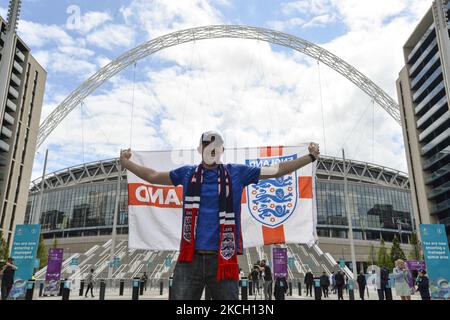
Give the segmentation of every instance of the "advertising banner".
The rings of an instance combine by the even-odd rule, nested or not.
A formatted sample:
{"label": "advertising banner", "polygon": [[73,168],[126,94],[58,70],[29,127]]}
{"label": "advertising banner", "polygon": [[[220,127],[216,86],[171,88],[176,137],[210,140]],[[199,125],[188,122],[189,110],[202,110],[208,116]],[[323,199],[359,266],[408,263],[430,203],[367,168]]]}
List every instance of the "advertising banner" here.
{"label": "advertising banner", "polygon": [[48,261],[45,280],[44,289],[44,295],[54,295],[59,293],[60,285],[61,272],[61,268],[63,260],[63,249],[57,248],[50,248],[48,254]]}
{"label": "advertising banner", "polygon": [[39,244],[40,230],[40,224],[17,225],[15,231],[12,248],[11,255],[17,268],[14,277],[14,284],[10,293],[9,297],[13,299],[19,299],[25,297],[27,281],[31,279],[34,269],[37,250]]}
{"label": "advertising banner", "polygon": [[448,242],[444,224],[419,224],[424,256],[427,269],[427,275],[429,279],[430,294],[432,299],[450,299],[450,266]]}
{"label": "advertising banner", "polygon": [[425,269],[426,271],[426,265],[424,261],[410,260],[409,260],[405,262],[408,269],[410,270],[414,270]]}
{"label": "advertising banner", "polygon": [[[247,186],[239,186],[242,190],[240,219],[242,227],[243,247],[258,247],[264,245],[287,243],[302,243],[313,244],[317,238],[315,226],[316,222],[315,187],[314,181],[316,166],[314,162],[288,175],[274,179],[266,179]],[[141,179],[129,171],[127,172],[128,188],[129,222],[129,246],[133,249],[160,250],[179,250],[182,224],[183,186],[167,186],[153,185]],[[230,175],[245,171],[243,166],[258,167],[276,165],[281,162],[292,160],[308,154],[308,143],[293,147],[287,146],[249,148],[225,149],[222,162],[226,165],[230,163],[235,164]],[[192,166],[201,162],[201,157],[197,150],[182,150],[180,151],[133,152],[131,160],[140,165],[160,171],[170,171],[185,166]]]}
{"label": "advertising banner", "polygon": [[287,280],[288,276],[288,265],[287,248],[282,248],[274,247],[272,253],[273,265],[273,269],[274,279],[276,281],[277,277],[284,276]]}

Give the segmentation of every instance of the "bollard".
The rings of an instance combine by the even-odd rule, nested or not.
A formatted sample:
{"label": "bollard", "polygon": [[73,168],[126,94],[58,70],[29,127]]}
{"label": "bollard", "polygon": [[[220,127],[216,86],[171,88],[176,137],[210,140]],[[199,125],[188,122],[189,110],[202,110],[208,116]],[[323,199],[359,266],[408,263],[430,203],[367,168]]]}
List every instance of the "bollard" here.
{"label": "bollard", "polygon": [[350,279],[347,285],[348,287],[349,300],[354,300],[354,294],[353,281],[351,280]]}
{"label": "bollard", "polygon": [[69,300],[70,294],[70,281],[63,281],[62,288],[61,296],[62,294],[62,300]]}
{"label": "bollard", "polygon": [[139,294],[142,295],[143,295],[144,291],[144,281],[140,281],[140,289]]}
{"label": "bollard", "polygon": [[248,294],[249,296],[253,295],[253,281],[249,281],[248,284]]}
{"label": "bollard", "polygon": [[386,289],[384,291],[385,299],[388,300],[393,300],[392,291],[391,287],[390,286],[386,286]]}
{"label": "bollard", "polygon": [[27,288],[25,298],[25,300],[32,300],[33,298],[33,294],[34,290],[35,282],[34,280],[29,280],[27,283]]}
{"label": "bollard", "polygon": [[302,282],[298,281],[298,295],[301,296],[302,295],[301,292],[301,283]]}
{"label": "bollard", "polygon": [[160,284],[160,295],[163,295],[164,285],[163,281],[161,281]]}
{"label": "bollard", "polygon": [[83,280],[81,280],[80,283],[79,296],[83,296],[84,291],[84,287],[85,281]]}
{"label": "bollard", "polygon": [[208,286],[205,286],[205,300],[212,300],[211,292]]}
{"label": "bollard", "polygon": [[45,283],[41,282],[39,288],[39,297],[42,297],[43,292],[44,284]]}
{"label": "bollard", "polygon": [[100,285],[99,300],[105,300],[105,293],[106,287],[106,283],[104,279],[101,279],[100,281]]}
{"label": "bollard", "polygon": [[314,294],[315,300],[321,300],[321,293],[320,280],[318,279],[314,279]]}
{"label": "bollard", "polygon": [[169,300],[173,300],[172,297],[172,288],[173,282],[173,278],[172,275],[169,279],[169,289],[168,287],[169,293]]}
{"label": "bollard", "polygon": [[139,289],[140,279],[138,278],[134,278],[132,281],[132,300],[138,300],[139,298]]}
{"label": "bollard", "polygon": [[289,290],[289,296],[292,296],[292,282],[289,282],[288,286]]}
{"label": "bollard", "polygon": [[241,281],[241,300],[247,300],[248,298],[248,282],[247,278],[243,277]]}
{"label": "bollard", "polygon": [[60,289],[58,295],[58,296],[62,296],[64,287],[64,282],[65,284],[64,280],[60,280]]}
{"label": "bollard", "polygon": [[122,278],[120,281],[119,294],[119,296],[123,296],[124,288],[124,281]]}

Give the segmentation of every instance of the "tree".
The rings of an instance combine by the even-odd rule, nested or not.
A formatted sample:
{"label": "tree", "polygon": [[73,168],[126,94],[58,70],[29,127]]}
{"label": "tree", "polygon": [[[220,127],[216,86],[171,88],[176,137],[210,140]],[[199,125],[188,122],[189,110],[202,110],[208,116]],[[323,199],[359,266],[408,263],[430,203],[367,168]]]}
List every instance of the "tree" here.
{"label": "tree", "polygon": [[380,244],[380,248],[378,249],[377,256],[377,265],[381,267],[382,266],[388,267],[388,254],[386,246],[385,248],[385,243],[383,238],[381,238]]}
{"label": "tree", "polygon": [[44,239],[42,234],[40,237],[40,239],[37,252],[37,258],[40,259],[40,264],[39,268],[41,269],[47,265],[48,258],[48,254],[47,249],[44,243]]}
{"label": "tree", "polygon": [[375,245],[371,244],[369,249],[368,262],[369,265],[375,265],[377,264],[377,260],[374,246]]}
{"label": "tree", "polygon": [[423,260],[423,258],[421,250],[421,243],[422,242],[418,241],[417,236],[415,232],[413,232],[411,236],[411,244],[413,247],[413,251],[410,252],[408,258],[412,260],[416,260],[418,261]]}
{"label": "tree", "polygon": [[392,246],[390,254],[390,259],[393,265],[395,264],[395,261],[399,259],[406,260],[406,257],[402,249],[401,249],[399,240],[396,235],[395,235],[392,244]]}
{"label": "tree", "polygon": [[0,230],[0,260],[2,261],[6,261],[6,260],[9,256],[9,249],[7,244],[4,238],[3,237],[3,231]]}
{"label": "tree", "polygon": [[53,239],[52,248],[56,249],[57,247],[58,249],[58,243],[57,238],[55,238]]}

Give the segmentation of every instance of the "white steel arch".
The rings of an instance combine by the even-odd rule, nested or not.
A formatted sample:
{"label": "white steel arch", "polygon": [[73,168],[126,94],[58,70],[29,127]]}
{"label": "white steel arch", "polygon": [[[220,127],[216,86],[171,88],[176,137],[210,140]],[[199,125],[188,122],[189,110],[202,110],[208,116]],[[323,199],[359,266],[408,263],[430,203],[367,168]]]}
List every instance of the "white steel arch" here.
{"label": "white steel arch", "polygon": [[398,104],[385,92],[371,80],[355,68],[334,54],[308,41],[289,34],[268,29],[241,25],[215,25],[192,28],[174,32],[154,39],[144,43],[126,52],[99,70],[76,89],[63,101],[58,106],[44,121],[40,126],[37,141],[38,148],[48,136],[71,111],[100,86],[106,81],[122,70],[135,62],[163,49],[192,41],[209,39],[228,38],[250,39],[264,41],[290,48],[307,55],[328,66],[342,75],[357,86],[369,96],[384,109],[400,124],[400,114]]}

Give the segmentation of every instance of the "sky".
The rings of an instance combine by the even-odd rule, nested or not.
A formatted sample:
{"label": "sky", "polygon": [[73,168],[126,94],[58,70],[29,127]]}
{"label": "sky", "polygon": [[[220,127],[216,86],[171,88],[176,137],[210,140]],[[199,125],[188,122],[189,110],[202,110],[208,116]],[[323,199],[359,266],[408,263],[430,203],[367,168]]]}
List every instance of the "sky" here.
{"label": "sky", "polygon": [[[167,150],[196,148],[201,132],[216,129],[224,135],[226,148],[273,145],[292,145],[313,141],[319,143],[323,155],[340,157],[344,147],[347,158],[374,163],[406,172],[407,167],[401,127],[391,116],[360,89],[334,70],[299,52],[261,41],[240,39],[212,39],[192,42],[168,48],[137,61],[108,80],[68,115],[37,150],[31,179],[38,178],[42,173],[45,150],[49,150],[47,173],[83,163],[116,157],[120,149],[130,147],[134,150]],[[18,33],[30,48],[33,55],[48,73],[41,122],[74,90],[97,71],[127,51],[139,45],[171,32],[194,27],[222,24],[236,24],[267,28],[288,33],[321,46],[358,69],[397,101],[395,82],[404,64],[402,46],[431,5],[432,0],[304,0],[292,1],[250,0],[246,1],[218,0],[106,0],[98,1],[76,0],[23,0]],[[8,0],[0,0],[0,15],[6,19]]]}

